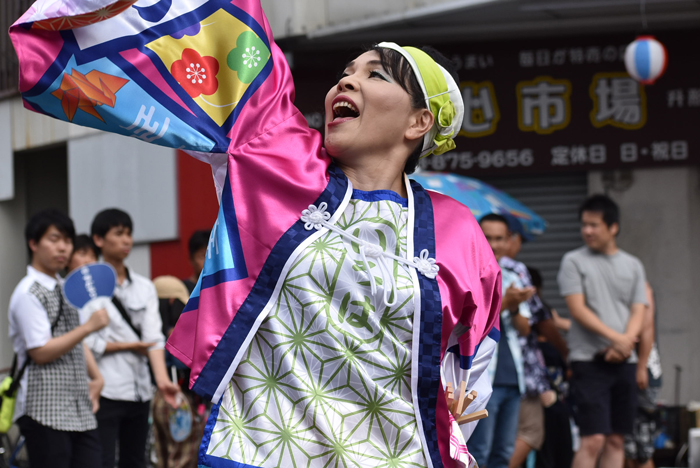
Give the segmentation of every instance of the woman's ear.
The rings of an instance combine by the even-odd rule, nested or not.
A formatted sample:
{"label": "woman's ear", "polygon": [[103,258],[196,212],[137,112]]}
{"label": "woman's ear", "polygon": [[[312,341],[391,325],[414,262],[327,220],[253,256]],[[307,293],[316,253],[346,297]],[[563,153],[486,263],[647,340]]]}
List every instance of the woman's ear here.
{"label": "woman's ear", "polygon": [[410,124],[405,134],[405,138],[412,141],[420,139],[433,127],[434,121],[434,115],[427,109],[416,109],[414,112],[410,120]]}

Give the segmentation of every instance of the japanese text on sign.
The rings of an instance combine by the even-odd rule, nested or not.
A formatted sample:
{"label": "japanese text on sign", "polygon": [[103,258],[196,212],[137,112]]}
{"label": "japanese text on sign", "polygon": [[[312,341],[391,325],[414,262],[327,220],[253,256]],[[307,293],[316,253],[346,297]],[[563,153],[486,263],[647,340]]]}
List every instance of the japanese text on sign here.
{"label": "japanese text on sign", "polygon": [[466,170],[474,167],[478,167],[482,169],[510,167],[510,168],[531,166],[534,162],[533,151],[530,149],[511,149],[509,150],[480,151],[476,153],[470,151],[458,152],[451,152],[422,159],[420,163],[422,169],[440,171],[461,169]]}
{"label": "japanese text on sign", "polygon": [[590,94],[594,105],[590,115],[592,124],[598,128],[608,125],[631,130],[643,127],[646,122],[646,98],[643,86],[631,78],[625,73],[599,73],[594,75],[590,88]]}
{"label": "japanese text on sign", "polygon": [[477,137],[486,136],[494,133],[500,118],[500,114],[497,102],[494,88],[491,82],[487,81],[481,83],[471,82],[462,82],[462,93],[464,105],[464,117],[461,135],[469,137]]}
{"label": "japanese text on sign", "polygon": [[533,50],[521,50],[518,55],[518,62],[520,67],[527,68],[537,67],[560,66],[568,64],[576,65],[606,63],[610,63],[624,60],[624,56],[626,45],[614,46],[613,44],[603,47],[594,46],[586,47],[558,48],[553,50],[544,48]]}
{"label": "japanese text on sign", "polygon": [[550,77],[543,76],[531,81],[522,81],[517,84],[518,122],[519,128],[523,131],[533,131],[539,134],[549,134],[557,130],[566,128],[570,120],[570,105],[571,83],[567,80],[556,80]]}

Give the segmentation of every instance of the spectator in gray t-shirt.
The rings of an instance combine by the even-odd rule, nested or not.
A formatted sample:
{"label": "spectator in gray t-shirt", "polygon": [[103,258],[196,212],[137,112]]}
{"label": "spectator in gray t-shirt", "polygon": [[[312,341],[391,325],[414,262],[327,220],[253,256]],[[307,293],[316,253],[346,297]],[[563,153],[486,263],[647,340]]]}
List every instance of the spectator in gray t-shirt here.
{"label": "spectator in gray t-shirt", "polygon": [[594,468],[599,457],[601,467],[624,466],[624,435],[632,432],[636,408],[636,372],[634,346],[640,334],[646,302],[644,267],[637,258],[619,249],[615,239],[619,231],[619,209],[611,199],[600,194],[587,199],[580,209],[581,231],[585,246],[568,253],[563,258],[558,276],[560,291],[565,298],[573,320],[568,338],[569,358],[573,374],[571,386],[576,406],[577,423],[581,434],[581,446],[574,459],[572,468]]}
{"label": "spectator in gray t-shirt", "polygon": [[[597,252],[585,246],[567,253],[563,258],[558,277],[560,292],[566,299],[574,295],[580,295],[585,301],[585,305],[596,317],[589,320],[598,320],[600,324],[591,325],[584,319],[574,317],[567,339],[570,352],[570,361],[592,361],[598,353],[614,345],[615,340],[622,341],[616,334],[626,334],[630,320],[633,304],[646,304],[645,281],[644,267],[637,258],[619,249],[613,255]],[[636,353],[632,350],[626,362],[637,363]]]}

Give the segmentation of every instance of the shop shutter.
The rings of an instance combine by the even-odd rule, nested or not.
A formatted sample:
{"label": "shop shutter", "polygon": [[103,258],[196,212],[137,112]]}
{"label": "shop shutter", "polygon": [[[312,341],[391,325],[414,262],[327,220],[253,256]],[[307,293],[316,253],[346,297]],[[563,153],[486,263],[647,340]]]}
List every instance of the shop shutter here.
{"label": "shop shutter", "polygon": [[562,256],[567,252],[582,245],[578,215],[578,208],[588,195],[587,173],[563,174],[520,177],[481,177],[480,179],[507,193],[527,206],[544,218],[548,224],[546,232],[533,241],[524,244],[518,259],[527,265],[538,269],[543,277],[543,296],[546,302],[564,316],[569,316],[564,300],[560,297],[556,278]]}

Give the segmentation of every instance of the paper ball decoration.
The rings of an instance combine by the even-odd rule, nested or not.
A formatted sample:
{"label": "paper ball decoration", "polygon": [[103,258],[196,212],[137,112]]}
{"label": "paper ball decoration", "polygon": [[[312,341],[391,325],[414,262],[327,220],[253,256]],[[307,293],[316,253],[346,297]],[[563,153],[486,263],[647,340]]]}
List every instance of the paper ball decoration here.
{"label": "paper ball decoration", "polygon": [[641,36],[627,46],[625,53],[625,63],[627,71],[634,79],[644,84],[652,84],[664,73],[667,63],[667,53],[665,47],[657,40],[652,36]]}

